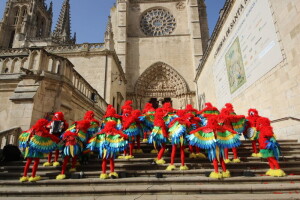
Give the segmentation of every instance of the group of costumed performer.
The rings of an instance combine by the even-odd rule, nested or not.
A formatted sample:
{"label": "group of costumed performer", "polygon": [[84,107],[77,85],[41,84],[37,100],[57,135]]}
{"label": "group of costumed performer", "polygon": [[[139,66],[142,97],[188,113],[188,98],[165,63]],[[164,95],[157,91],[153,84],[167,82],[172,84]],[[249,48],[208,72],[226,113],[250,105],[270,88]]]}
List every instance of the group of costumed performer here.
{"label": "group of costumed performer", "polygon": [[[138,149],[140,149],[140,137],[144,134],[144,139],[153,144],[157,153],[156,164],[165,164],[163,157],[167,144],[172,144],[171,161],[166,170],[172,170],[176,168],[174,162],[177,148],[179,145],[181,162],[180,170],[186,170],[184,148],[189,145],[190,152],[190,157],[196,157],[191,155],[195,152],[200,154],[200,149],[204,149],[208,155],[208,159],[213,162],[214,170],[209,176],[213,178],[222,178],[230,177],[230,173],[225,166],[228,159],[228,149],[233,149],[234,158],[232,162],[239,162],[236,149],[241,143],[239,139],[241,132],[248,139],[252,141],[253,152],[252,156],[267,158],[270,168],[266,174],[272,176],[284,176],[285,174],[280,168],[277,160],[280,155],[279,144],[277,143],[269,120],[258,115],[257,109],[249,109],[247,118],[242,115],[236,115],[231,104],[226,104],[221,112],[210,103],[206,103],[204,110],[198,111],[188,104],[185,110],[177,110],[173,109],[170,103],[164,104],[162,108],[154,109],[151,104],[146,104],[142,114],[139,110],[133,110],[131,105],[133,101],[126,101],[122,109],[122,115],[118,115],[115,109],[109,104],[100,127],[100,122],[94,118],[93,110],[86,112],[83,120],[73,123],[69,129],[67,124],[61,112],[55,113],[51,122],[41,118],[31,129],[22,133],[19,138],[20,142],[20,147],[24,149],[24,156],[27,160],[24,169],[24,175],[20,179],[21,182],[28,181],[36,181],[41,178],[36,176],[36,172],[39,161],[45,154],[49,154],[55,150],[55,157],[54,161],[58,163],[56,154],[58,148],[62,150],[63,161],[61,174],[57,175],[57,179],[65,179],[65,169],[71,157],[72,163],[70,171],[76,171],[76,167],[78,156],[82,155],[85,150],[98,152],[99,156],[102,160],[102,171],[100,178],[105,179],[109,177],[118,177],[118,175],[114,170],[114,159],[120,152],[124,152],[124,158],[134,158],[133,154],[134,144],[136,140],[138,144]],[[28,169],[33,160],[32,178],[27,177]],[[58,120],[60,126],[57,132],[53,132],[52,128]],[[107,159],[110,163],[110,174],[106,174]],[[219,172],[218,167],[219,162],[222,168],[222,173]],[[256,142],[259,143],[260,152],[258,153]],[[48,163],[52,163],[50,154],[48,158]],[[201,157],[205,157],[204,153]]]}
{"label": "group of costumed performer", "polygon": [[[22,133],[19,137],[19,147],[23,150],[24,156],[26,160],[26,164],[25,164],[23,177],[20,178],[20,182],[26,182],[24,181],[34,182],[40,180],[41,178],[40,176],[36,176],[36,173],[40,159],[44,157],[44,154],[49,153],[53,151],[57,148],[57,144],[60,140],[54,135],[49,133],[49,131],[46,126],[50,122],[45,119],[39,119],[30,129]],[[33,160],[34,162],[32,169],[32,175],[30,178],[26,175]]]}

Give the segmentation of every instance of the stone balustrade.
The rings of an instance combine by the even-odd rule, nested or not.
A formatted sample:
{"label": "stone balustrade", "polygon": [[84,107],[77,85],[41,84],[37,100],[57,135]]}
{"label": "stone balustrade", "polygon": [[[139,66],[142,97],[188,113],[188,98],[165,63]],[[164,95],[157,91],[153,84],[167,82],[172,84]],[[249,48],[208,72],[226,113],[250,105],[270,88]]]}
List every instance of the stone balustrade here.
{"label": "stone balustrade", "polygon": [[4,131],[0,131],[0,149],[3,149],[6,145],[10,144],[18,146],[18,138],[20,134],[22,131],[20,127],[15,127]]}
{"label": "stone balustrade", "polygon": [[55,46],[51,46],[45,47],[45,51],[46,50],[49,52],[57,53],[62,52],[72,52],[89,51],[100,51],[105,49],[105,44],[103,43],[85,43],[81,44],[67,45]]}
{"label": "stone balustrade", "polygon": [[[67,59],[50,53],[46,51],[42,48],[27,48],[25,49],[12,49],[0,50],[0,74],[14,74],[23,72],[28,75],[32,75],[34,74],[39,75],[48,74],[57,75],[62,78],[67,82],[75,87],[76,90],[86,97],[96,105],[102,110],[106,109],[107,104],[105,101],[91,85],[75,70],[73,64]],[[100,48],[101,45],[97,44],[89,44],[88,47],[90,49],[95,49]],[[47,47],[48,51],[52,48],[52,51],[59,51],[59,47]],[[69,49],[74,49],[83,47],[85,45],[75,45]]]}

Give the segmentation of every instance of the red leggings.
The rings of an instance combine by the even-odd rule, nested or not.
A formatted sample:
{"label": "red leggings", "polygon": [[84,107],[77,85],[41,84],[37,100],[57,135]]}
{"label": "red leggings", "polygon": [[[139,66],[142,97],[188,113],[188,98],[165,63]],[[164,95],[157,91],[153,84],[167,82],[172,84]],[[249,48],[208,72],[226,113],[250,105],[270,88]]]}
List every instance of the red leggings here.
{"label": "red leggings", "polygon": [[166,150],[166,146],[165,143],[163,143],[161,148],[159,152],[158,153],[157,160],[160,160],[161,159],[163,155],[165,150]]}
{"label": "red leggings", "polygon": [[195,151],[196,150],[195,152],[193,147],[195,146],[189,145],[190,154],[191,153],[195,153],[193,152],[200,153],[200,148],[199,147],[195,147]]}
{"label": "red leggings", "polygon": [[[177,145],[173,144],[175,145],[172,145],[171,161],[171,163],[169,164],[173,165],[174,163],[176,153],[176,149]],[[185,164],[185,159],[184,150],[184,146],[182,145],[180,145],[181,162],[181,165],[184,166]]]}
{"label": "red leggings", "polygon": [[278,161],[274,158],[276,157],[268,157],[267,159],[269,163],[270,168],[273,169],[280,169],[280,167]]}
{"label": "red leggings", "polygon": [[27,158],[27,160],[24,168],[24,172],[23,176],[27,177],[28,169],[29,171],[29,166],[31,165],[32,161],[33,160],[34,160],[34,164],[32,170],[32,177],[35,177],[38,166],[40,159],[41,158]]}
{"label": "red leggings", "polygon": [[[102,160],[102,173],[105,174],[107,169],[107,160],[108,159],[104,158]],[[111,173],[114,172],[115,165],[114,162],[114,158],[109,158],[110,162],[110,171]]]}
{"label": "red leggings", "polygon": [[[132,156],[133,154],[134,144],[132,140],[132,143],[129,143],[129,155]],[[124,155],[127,155],[128,153],[128,149],[127,147],[124,151]]]}
{"label": "red leggings", "polygon": [[256,144],[257,140],[253,140],[252,142],[251,140],[252,144],[253,153],[257,154],[258,152],[257,153],[257,148]]}
{"label": "red leggings", "polygon": [[[234,159],[237,159],[238,157],[237,153],[237,149],[236,148],[232,148],[233,153],[234,155]],[[224,149],[225,155],[225,159],[228,159],[228,148],[226,148]]]}
{"label": "red leggings", "polygon": [[[213,161],[214,170],[217,174],[218,172],[218,160],[215,158]],[[225,173],[227,169],[226,170],[226,165],[223,158],[220,158],[220,162],[222,167],[222,169]]]}
{"label": "red leggings", "polygon": [[[70,157],[71,156],[65,156],[64,159],[63,163],[62,168],[61,174],[65,174],[66,167],[69,161]],[[72,158],[72,164],[71,168],[75,168],[77,161],[78,156],[76,156]]]}
{"label": "red leggings", "polygon": [[[59,154],[59,150],[55,150],[55,153],[54,162],[57,162],[58,160]],[[48,162],[51,163],[52,156],[52,152],[50,152],[48,156]]]}
{"label": "red leggings", "polygon": [[137,141],[134,140],[133,143],[134,145],[136,141],[137,143],[137,149],[140,149],[140,137],[141,139],[140,135],[138,135],[136,136],[137,140],[136,138]]}

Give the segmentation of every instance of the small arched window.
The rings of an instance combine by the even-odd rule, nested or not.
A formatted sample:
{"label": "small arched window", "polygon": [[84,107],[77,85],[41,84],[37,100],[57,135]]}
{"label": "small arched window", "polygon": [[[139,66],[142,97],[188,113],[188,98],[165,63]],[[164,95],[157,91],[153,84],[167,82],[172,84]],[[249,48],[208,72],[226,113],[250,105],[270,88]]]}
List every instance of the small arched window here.
{"label": "small arched window", "polygon": [[20,8],[18,7],[15,8],[14,21],[14,25],[18,24],[20,13]]}
{"label": "small arched window", "polygon": [[22,10],[22,15],[21,22],[25,22],[24,21],[27,15],[27,7],[23,7]]}

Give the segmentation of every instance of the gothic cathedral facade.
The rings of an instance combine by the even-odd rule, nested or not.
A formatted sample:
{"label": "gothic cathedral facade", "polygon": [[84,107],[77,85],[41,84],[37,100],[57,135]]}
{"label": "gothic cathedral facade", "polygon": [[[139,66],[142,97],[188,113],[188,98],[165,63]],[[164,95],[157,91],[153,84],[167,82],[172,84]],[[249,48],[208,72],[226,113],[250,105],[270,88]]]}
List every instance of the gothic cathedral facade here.
{"label": "gothic cathedral facade", "polygon": [[187,104],[191,104],[196,105],[195,99],[196,89],[194,81],[196,69],[207,45],[209,37],[207,20],[206,7],[203,0],[118,0],[116,6],[111,9],[111,19],[114,36],[114,48],[121,62],[128,81],[126,88],[127,94],[127,99],[132,99],[135,103],[135,107],[142,108],[145,103],[150,102],[156,107],[170,100],[175,108],[183,108]]}

